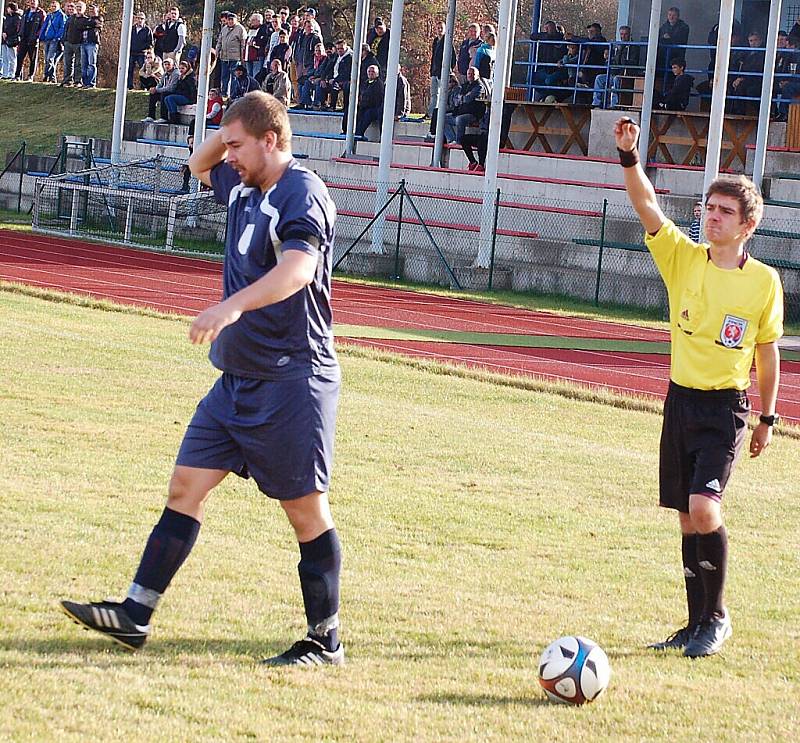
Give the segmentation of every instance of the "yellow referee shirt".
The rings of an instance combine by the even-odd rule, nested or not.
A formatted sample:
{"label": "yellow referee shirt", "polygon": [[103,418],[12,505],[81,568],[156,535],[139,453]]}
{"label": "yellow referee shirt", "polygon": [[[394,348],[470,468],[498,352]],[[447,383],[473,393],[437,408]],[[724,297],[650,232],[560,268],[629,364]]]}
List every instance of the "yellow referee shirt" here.
{"label": "yellow referee shirt", "polygon": [[678,229],[672,221],[667,220],[655,235],[645,235],[645,243],[652,255],[666,286],[669,298],[671,338],[671,380],[682,386],[701,390],[732,389],[744,390],[750,386],[750,374],[756,345],[774,342],[783,335],[783,292],[778,274],[774,269],[750,257],[738,268],[727,270],[715,266],[708,256],[708,245],[695,243]]}

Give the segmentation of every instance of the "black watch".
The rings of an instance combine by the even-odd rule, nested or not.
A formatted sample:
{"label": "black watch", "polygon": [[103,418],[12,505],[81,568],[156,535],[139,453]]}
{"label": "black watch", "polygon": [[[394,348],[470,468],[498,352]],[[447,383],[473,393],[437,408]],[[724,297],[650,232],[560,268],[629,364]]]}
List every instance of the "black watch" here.
{"label": "black watch", "polygon": [[761,423],[765,424],[768,426],[773,426],[780,421],[780,417],[777,413],[772,415],[760,415],[759,419]]}

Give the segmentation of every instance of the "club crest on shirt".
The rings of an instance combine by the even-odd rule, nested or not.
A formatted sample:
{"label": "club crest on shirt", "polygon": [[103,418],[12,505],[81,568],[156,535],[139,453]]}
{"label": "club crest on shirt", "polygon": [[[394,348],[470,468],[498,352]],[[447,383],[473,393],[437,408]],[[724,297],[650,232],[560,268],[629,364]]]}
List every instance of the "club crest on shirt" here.
{"label": "club crest on shirt", "polygon": [[727,348],[736,348],[740,345],[747,329],[748,321],[744,319],[726,313],[720,332],[720,343]]}

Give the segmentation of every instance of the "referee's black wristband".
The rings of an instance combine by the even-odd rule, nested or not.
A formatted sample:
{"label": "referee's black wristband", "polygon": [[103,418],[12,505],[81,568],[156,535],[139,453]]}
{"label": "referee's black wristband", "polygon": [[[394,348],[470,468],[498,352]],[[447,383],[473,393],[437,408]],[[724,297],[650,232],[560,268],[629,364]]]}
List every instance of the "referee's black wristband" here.
{"label": "referee's black wristband", "polygon": [[638,150],[637,148],[628,151],[618,148],[617,147],[621,166],[625,168],[635,167],[640,161]]}

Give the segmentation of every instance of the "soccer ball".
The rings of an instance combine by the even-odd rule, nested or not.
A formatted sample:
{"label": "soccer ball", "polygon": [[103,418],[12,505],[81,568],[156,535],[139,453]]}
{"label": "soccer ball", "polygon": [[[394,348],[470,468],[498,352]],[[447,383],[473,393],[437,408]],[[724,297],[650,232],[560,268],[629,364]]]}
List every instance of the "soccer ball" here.
{"label": "soccer ball", "polygon": [[565,636],[550,644],[543,653],[539,665],[539,681],[546,694],[552,701],[579,705],[593,701],[607,688],[611,673],[608,659],[604,651],[594,642],[583,637],[573,636]]}

